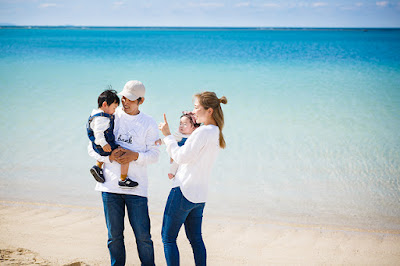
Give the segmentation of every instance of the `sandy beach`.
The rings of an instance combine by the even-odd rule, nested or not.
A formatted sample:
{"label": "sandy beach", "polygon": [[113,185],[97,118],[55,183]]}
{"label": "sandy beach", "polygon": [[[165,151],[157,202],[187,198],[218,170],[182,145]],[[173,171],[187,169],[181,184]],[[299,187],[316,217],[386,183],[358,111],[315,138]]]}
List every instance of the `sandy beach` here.
{"label": "sandy beach", "polygon": [[[274,265],[278,264],[295,265],[400,265],[400,231],[371,231],[352,228],[338,228],[300,224],[290,224],[224,217],[205,216],[203,231],[204,238],[207,248],[209,265]],[[0,201],[0,265],[109,265],[109,256],[106,244],[107,232],[101,208],[88,208],[77,206],[57,205],[21,202]],[[163,250],[160,234],[163,214],[150,212],[156,260],[156,265],[165,265]],[[127,265],[139,265],[134,237],[130,227],[126,225],[125,237],[127,252]],[[194,265],[191,249],[182,229],[178,243],[181,256],[181,265]]]}

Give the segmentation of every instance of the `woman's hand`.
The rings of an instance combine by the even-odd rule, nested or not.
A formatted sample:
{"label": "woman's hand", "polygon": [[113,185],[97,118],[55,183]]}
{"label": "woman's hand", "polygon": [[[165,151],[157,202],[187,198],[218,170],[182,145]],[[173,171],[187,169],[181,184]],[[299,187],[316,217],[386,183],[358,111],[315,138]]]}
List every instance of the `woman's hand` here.
{"label": "woman's hand", "polygon": [[166,136],[171,135],[168,123],[166,117],[165,112],[164,115],[164,123],[160,123],[159,126],[159,128],[164,136]]}

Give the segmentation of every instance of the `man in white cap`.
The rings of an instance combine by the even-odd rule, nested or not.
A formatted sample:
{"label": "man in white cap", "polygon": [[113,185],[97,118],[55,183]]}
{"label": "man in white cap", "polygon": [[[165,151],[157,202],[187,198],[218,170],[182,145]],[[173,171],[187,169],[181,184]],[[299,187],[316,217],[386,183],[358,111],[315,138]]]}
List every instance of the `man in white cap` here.
{"label": "man in white cap", "polygon": [[[147,165],[158,161],[159,154],[159,150],[154,141],[159,140],[158,127],[154,119],[139,110],[139,106],[144,103],[145,89],[144,85],[139,81],[133,80],[127,82],[122,90],[119,94],[121,97],[122,107],[118,107],[115,112],[115,118],[114,133],[116,142],[120,147],[112,152],[111,156],[105,157],[101,156],[93,150],[92,145],[89,145],[88,150],[89,155],[99,161],[104,162],[103,174],[105,181],[104,183],[97,183],[95,189],[102,192],[102,196],[105,216],[108,230],[108,245],[111,261],[111,265],[125,265],[126,257],[123,232],[124,226],[125,207],[126,207],[129,220],[135,235],[139,257],[141,261],[142,265],[154,265],[154,250],[150,232],[150,222],[147,197],[148,188]],[[120,178],[120,164],[129,163],[129,167],[128,176],[140,185],[127,190],[118,185]]]}

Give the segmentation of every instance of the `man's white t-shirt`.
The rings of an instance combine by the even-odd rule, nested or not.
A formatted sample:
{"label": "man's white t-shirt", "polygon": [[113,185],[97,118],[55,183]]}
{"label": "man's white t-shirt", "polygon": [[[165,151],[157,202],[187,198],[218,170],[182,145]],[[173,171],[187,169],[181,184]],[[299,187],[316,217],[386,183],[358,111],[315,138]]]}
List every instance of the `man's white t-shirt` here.
{"label": "man's white t-shirt", "polygon": [[103,168],[103,172],[105,179],[105,183],[97,183],[95,189],[98,191],[122,194],[127,194],[136,195],[144,197],[148,197],[148,186],[147,165],[158,162],[159,155],[159,148],[155,145],[155,141],[159,139],[158,126],[153,118],[141,112],[137,115],[129,115],[124,112],[121,107],[117,107],[115,114],[114,134],[116,143],[122,147],[139,153],[139,157],[136,161],[132,161],[129,165],[128,177],[132,180],[138,182],[139,186],[132,188],[121,188],[117,185],[121,174],[121,165],[116,162],[110,162],[109,157],[105,157],[101,156],[94,151],[91,143],[89,143],[88,150],[89,155],[99,161],[104,162]]}

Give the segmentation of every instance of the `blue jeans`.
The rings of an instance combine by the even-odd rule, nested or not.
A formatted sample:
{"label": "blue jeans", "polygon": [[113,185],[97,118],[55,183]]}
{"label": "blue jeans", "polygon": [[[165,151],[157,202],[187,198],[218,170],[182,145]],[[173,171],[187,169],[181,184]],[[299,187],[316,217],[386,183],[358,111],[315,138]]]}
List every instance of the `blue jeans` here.
{"label": "blue jeans", "polygon": [[164,213],[162,229],[162,239],[164,246],[164,252],[168,266],[172,266],[179,265],[179,252],[176,241],[181,227],[184,223],[187,237],[189,240],[192,247],[196,266],[206,265],[206,249],[202,237],[202,233],[201,231],[203,212],[206,203],[193,203],[187,200],[183,195],[179,187],[171,189],[167,202]]}
{"label": "blue jeans", "polygon": [[126,259],[126,254],[123,235],[124,227],[125,206],[126,205],[128,217],[136,239],[137,249],[142,265],[154,265],[154,250],[150,232],[150,220],[148,212],[148,203],[147,198],[134,195],[116,194],[112,193],[102,192],[102,196],[105,216],[108,232],[108,244],[111,260],[111,265],[125,265]]}

